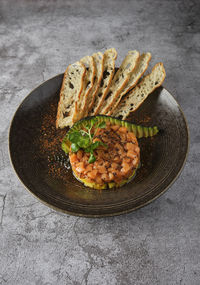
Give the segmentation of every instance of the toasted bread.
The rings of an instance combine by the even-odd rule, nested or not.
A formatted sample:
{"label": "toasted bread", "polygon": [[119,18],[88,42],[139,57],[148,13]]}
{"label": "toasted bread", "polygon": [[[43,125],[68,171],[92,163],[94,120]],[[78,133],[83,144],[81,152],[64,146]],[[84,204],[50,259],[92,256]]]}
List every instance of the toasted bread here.
{"label": "toasted bread", "polygon": [[105,51],[104,56],[104,66],[103,77],[100,84],[99,89],[95,96],[94,101],[92,108],[89,113],[90,116],[98,114],[98,112],[100,108],[103,103],[105,97],[110,86],[113,76],[115,72],[115,61],[117,57],[117,53],[115,49],[113,48]]}
{"label": "toasted bread", "polygon": [[140,83],[131,91],[124,98],[119,104],[115,110],[114,111],[112,115],[121,119],[126,119],[129,115],[130,113],[135,111],[144,101],[148,96],[150,94],[157,88],[162,85],[166,75],[163,63],[157,63],[153,68],[151,73],[144,77]]}
{"label": "toasted bread", "polygon": [[90,110],[91,110],[94,103],[95,98],[96,94],[97,93],[102,79],[103,73],[104,59],[104,55],[100,52],[96,52],[98,53],[95,53],[91,56],[93,57],[96,71],[94,78],[94,83],[87,100],[87,105],[84,111],[84,116],[87,116]]}
{"label": "toasted bread", "polygon": [[99,114],[107,114],[107,112],[111,109],[113,105],[120,93],[127,84],[129,80],[132,73],[136,67],[139,56],[140,55],[138,51],[134,50],[135,51],[129,51],[118,70],[113,79],[110,87],[106,95],[103,103],[100,109],[99,110]]}
{"label": "toasted bread", "polygon": [[117,99],[113,103],[111,107],[107,112],[106,115],[112,115],[113,112],[116,108],[121,100],[122,97],[137,84],[138,81],[142,76],[145,72],[148,67],[149,63],[149,62],[151,59],[151,54],[149,53],[145,53],[140,56],[136,67],[133,72],[132,72],[128,82],[125,87],[118,95]]}
{"label": "toasted bread", "polygon": [[84,79],[82,92],[79,95],[78,99],[75,103],[75,109],[72,121],[74,123],[83,117],[84,117],[84,113],[87,106],[87,103],[88,97],[93,86],[93,82],[95,73],[95,69],[94,60],[92,56],[85,56],[79,61],[85,66],[86,70],[85,76]]}
{"label": "toasted bread", "polygon": [[67,126],[71,126],[72,124],[72,119],[74,115],[75,109],[75,103],[78,99],[82,91],[83,87],[83,83],[84,77],[86,70],[85,66],[80,62],[76,62],[76,63],[69,65],[66,70],[64,74],[62,85],[60,93],[60,97],[58,105],[57,115],[56,122],[56,127],[59,128],[63,128]]}

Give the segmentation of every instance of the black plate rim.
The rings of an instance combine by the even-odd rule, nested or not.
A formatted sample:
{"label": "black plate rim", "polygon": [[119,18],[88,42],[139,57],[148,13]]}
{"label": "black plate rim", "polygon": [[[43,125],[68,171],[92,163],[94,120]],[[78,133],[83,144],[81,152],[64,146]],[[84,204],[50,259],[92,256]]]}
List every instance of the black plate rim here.
{"label": "black plate rim", "polygon": [[160,193],[156,195],[151,199],[135,207],[113,213],[99,214],[83,214],[70,211],[59,208],[41,199],[28,188],[24,183],[18,174],[17,171],[14,166],[11,155],[10,146],[11,128],[16,115],[19,109],[26,99],[37,89],[43,85],[57,77],[64,76],[64,72],[54,76],[43,82],[36,87],[26,95],[22,101],[21,101],[13,115],[9,126],[9,132],[8,141],[9,139],[8,147],[9,159],[13,169],[16,175],[22,184],[28,192],[38,200],[43,203],[43,204],[56,211],[74,216],[89,218],[96,218],[111,217],[130,213],[146,206],[154,201],[166,192],[175,182],[179,177],[186,163],[189,151],[190,143],[190,138],[189,127],[186,118],[180,105],[171,93],[162,85],[161,87],[167,91],[173,99],[177,105],[182,116],[186,127],[187,139],[187,148],[185,153],[185,157],[183,161],[182,165],[176,175],[172,180]]}

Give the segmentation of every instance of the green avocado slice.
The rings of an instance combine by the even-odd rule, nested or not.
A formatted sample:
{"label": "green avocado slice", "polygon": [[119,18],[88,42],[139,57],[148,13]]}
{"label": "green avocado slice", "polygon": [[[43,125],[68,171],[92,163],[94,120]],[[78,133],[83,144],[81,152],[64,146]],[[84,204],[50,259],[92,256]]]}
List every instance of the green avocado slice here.
{"label": "green avocado slice", "polygon": [[[146,137],[144,138],[155,136],[159,131],[157,127],[158,126],[151,127],[147,127],[139,125],[136,125],[130,122],[118,119],[113,117],[102,115],[101,115],[94,116],[98,121],[99,122],[105,122],[110,121],[111,123],[126,127],[128,130],[133,132],[137,138],[139,138]],[[74,124],[67,133],[67,134],[64,138],[61,145],[62,148],[65,153],[69,153],[71,142],[68,140],[67,135],[68,135],[75,130],[79,130],[83,128],[84,128],[85,123],[86,123],[94,117],[90,117],[86,117],[79,121]]]}

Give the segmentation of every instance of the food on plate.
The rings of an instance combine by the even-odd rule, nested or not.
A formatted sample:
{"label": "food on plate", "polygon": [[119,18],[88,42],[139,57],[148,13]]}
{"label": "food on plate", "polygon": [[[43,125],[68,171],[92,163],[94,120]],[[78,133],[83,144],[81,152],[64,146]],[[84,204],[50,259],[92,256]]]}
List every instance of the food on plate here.
{"label": "food on plate", "polygon": [[148,67],[151,56],[150,52],[144,53],[140,56],[139,52],[135,50],[129,51],[118,70],[115,70],[115,62],[117,57],[117,53],[115,49],[111,48],[102,53],[98,52],[90,56],[86,56],[74,64],[71,64],[64,73],[63,82],[60,93],[60,99],[58,105],[56,125],[57,128],[71,127],[77,121],[88,116],[92,116],[101,114],[118,117],[127,118],[129,114],[137,109],[152,92],[162,84],[165,78],[165,71],[163,63],[157,63],[154,67],[151,73],[142,78]]}
{"label": "food on plate", "polygon": [[134,175],[136,170],[139,166],[140,160],[140,149],[136,138],[147,137],[152,136],[158,133],[157,127],[149,128],[135,125],[131,123],[114,118],[100,115],[101,116],[89,117],[81,120],[74,124],[72,128],[67,133],[62,143],[62,148],[69,156],[69,157],[73,172],[76,178],[87,186],[96,189],[103,189],[116,187],[120,187],[129,181]]}
{"label": "food on plate", "polygon": [[58,128],[63,128],[72,124],[72,119],[74,115],[75,109],[75,102],[77,102],[83,88],[84,74],[85,76],[86,69],[84,65],[80,62],[76,62],[76,63],[69,65],[66,70],[64,75],[61,89],[60,94],[60,99],[58,105],[56,124],[57,129]]}
{"label": "food on plate", "polygon": [[96,72],[94,78],[94,83],[92,88],[87,99],[86,107],[84,111],[84,115],[87,116],[89,111],[92,107],[93,106],[95,97],[97,92],[98,92],[101,81],[103,76],[104,66],[104,57],[103,53],[99,52],[95,53],[92,56],[94,60],[95,68]]}
{"label": "food on plate", "polygon": [[143,78],[143,80],[127,95],[126,95],[116,108],[115,107],[114,111],[109,113],[110,115],[112,112],[112,116],[120,117],[122,119],[126,119],[129,115],[129,114],[137,109],[144,101],[150,93],[151,93],[162,84],[166,76],[164,67],[162,63],[157,63],[152,70],[152,72]]}
{"label": "food on plate", "polygon": [[111,115],[113,111],[118,105],[121,100],[121,98],[130,90],[134,88],[138,81],[145,72],[148,67],[149,63],[151,59],[151,54],[149,53],[145,53],[140,56],[136,67],[133,72],[132,72],[128,82],[125,87],[114,99],[110,109],[108,110],[107,115]]}
{"label": "food on plate", "polygon": [[104,56],[103,76],[99,89],[95,95],[93,103],[94,104],[89,107],[88,114],[91,116],[95,115],[100,112],[99,111],[99,110],[103,103],[106,95],[110,87],[115,71],[115,61],[117,57],[117,53],[115,49],[113,48],[105,51]]}
{"label": "food on plate", "polygon": [[98,112],[101,114],[105,114],[109,111],[113,104],[115,100],[119,95],[121,91],[127,84],[129,80],[131,75],[134,71],[137,65],[138,60],[140,55],[138,51],[134,50],[133,51],[129,51],[126,56],[118,70],[114,76],[109,89],[107,92],[102,105]]}
{"label": "food on plate", "polygon": [[62,143],[62,149],[69,154],[70,163],[75,177],[87,186],[98,189],[103,189],[121,186],[129,181],[134,175],[140,161],[140,149],[136,138],[152,136],[158,133],[157,127],[149,128],[135,125],[129,122],[120,120],[128,118],[129,114],[135,111],[153,91],[163,83],[166,75],[163,63],[157,63],[152,70],[150,74],[142,77],[147,69],[152,56],[149,52],[141,54],[136,50],[129,51],[123,61],[118,70],[115,69],[115,63],[117,56],[116,49],[112,48],[107,50],[103,54],[100,52],[95,53],[91,56],[85,56],[78,62],[69,66],[64,74],[57,111],[56,127],[59,128],[71,127],[64,139]]}
{"label": "food on plate", "polygon": [[86,109],[87,101],[89,95],[93,86],[94,78],[96,71],[95,72],[95,67],[94,60],[92,56],[84,56],[80,61],[85,67],[86,68],[86,72],[84,77],[83,86],[82,90],[78,97],[78,99],[75,103],[75,109],[74,114],[72,120],[72,122],[76,122],[77,121],[84,116],[84,110]]}

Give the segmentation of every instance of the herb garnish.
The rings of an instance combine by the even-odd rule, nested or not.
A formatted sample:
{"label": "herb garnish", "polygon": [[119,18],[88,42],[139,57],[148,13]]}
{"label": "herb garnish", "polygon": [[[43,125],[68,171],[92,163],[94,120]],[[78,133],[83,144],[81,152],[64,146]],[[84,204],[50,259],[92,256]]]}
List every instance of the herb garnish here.
{"label": "herb garnish", "polygon": [[[79,149],[83,149],[85,152],[90,153],[90,156],[88,162],[91,163],[95,162],[96,158],[94,155],[94,150],[98,148],[100,146],[108,146],[101,141],[97,141],[93,142],[93,139],[96,133],[99,128],[102,129],[106,127],[106,123],[104,122],[98,122],[97,118],[93,118],[90,120],[86,121],[84,127],[87,130],[74,130],[71,132],[67,134],[68,140],[72,143],[71,146],[71,151],[76,153]],[[94,131],[94,133],[91,133],[92,128]]]}

